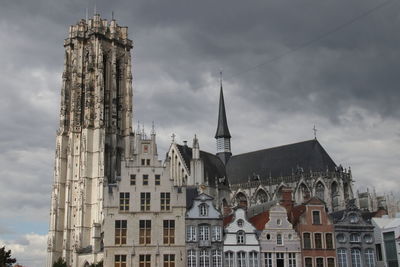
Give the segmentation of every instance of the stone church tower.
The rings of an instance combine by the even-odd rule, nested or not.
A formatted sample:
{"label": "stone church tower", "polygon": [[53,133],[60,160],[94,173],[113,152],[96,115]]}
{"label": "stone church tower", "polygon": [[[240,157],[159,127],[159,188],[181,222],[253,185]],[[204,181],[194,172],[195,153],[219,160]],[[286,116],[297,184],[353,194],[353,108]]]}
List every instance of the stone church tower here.
{"label": "stone church tower", "polygon": [[91,19],[82,21],[70,27],[68,38],[64,41],[65,52],[63,78],[61,93],[60,126],[57,132],[54,178],[50,216],[50,227],[48,241],[48,267],[61,256],[72,266],[84,266],[80,255],[84,254],[92,262],[102,258],[101,225],[104,218],[103,209],[103,196],[108,184],[113,183],[121,177],[121,162],[131,154],[132,112],[132,88],[131,57],[132,41],[128,39],[127,27],[118,26],[115,20],[109,22],[96,15]]}

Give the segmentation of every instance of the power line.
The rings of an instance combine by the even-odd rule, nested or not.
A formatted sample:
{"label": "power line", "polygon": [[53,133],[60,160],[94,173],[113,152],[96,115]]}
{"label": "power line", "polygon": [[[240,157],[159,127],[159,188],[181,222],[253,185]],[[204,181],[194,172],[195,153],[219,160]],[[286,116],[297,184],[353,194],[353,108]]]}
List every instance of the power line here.
{"label": "power line", "polygon": [[248,69],[238,73],[231,75],[231,77],[236,77],[244,74],[273,62],[277,61],[282,58],[299,50],[309,46],[341,30],[376,11],[384,7],[395,0],[387,0],[367,10],[355,17],[320,35],[315,38],[310,40],[295,47],[284,53],[271,58],[263,63],[256,65]]}

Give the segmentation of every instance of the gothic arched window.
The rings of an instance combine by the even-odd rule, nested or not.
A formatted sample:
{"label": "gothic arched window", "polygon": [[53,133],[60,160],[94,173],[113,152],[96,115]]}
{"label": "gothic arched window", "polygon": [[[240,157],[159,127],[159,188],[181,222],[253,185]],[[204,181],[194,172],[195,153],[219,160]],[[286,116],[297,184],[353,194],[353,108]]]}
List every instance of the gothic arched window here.
{"label": "gothic arched window", "polygon": [[268,196],[264,190],[260,190],[257,192],[256,199],[257,204],[259,204],[264,203],[268,201]]}
{"label": "gothic arched window", "polygon": [[320,182],[318,182],[315,189],[315,193],[316,197],[317,197],[322,200],[324,200],[325,193],[325,189],[324,185]]}

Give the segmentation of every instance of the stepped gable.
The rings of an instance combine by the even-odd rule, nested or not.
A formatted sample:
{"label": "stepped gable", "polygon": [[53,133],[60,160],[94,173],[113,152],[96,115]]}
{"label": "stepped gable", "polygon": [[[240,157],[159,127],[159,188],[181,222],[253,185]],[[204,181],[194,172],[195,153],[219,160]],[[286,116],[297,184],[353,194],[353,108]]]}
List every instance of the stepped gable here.
{"label": "stepped gable", "polygon": [[300,167],[306,173],[311,171],[316,172],[329,170],[330,171],[335,171],[336,164],[317,140],[311,140],[277,147],[246,153],[232,156],[226,166],[226,170],[230,184],[247,183],[250,176],[253,180],[257,175],[263,181],[268,181],[269,177],[276,178],[274,177],[288,176],[292,175]]}
{"label": "stepped gable", "polygon": [[[218,156],[213,154],[202,151],[200,151],[200,157],[203,161],[204,165],[204,173],[205,177],[208,181],[209,186],[213,187],[215,186],[216,178],[221,178],[226,177],[225,166]],[[186,166],[190,169],[190,162],[192,159],[192,148],[184,145],[180,145],[176,144],[185,162]]]}

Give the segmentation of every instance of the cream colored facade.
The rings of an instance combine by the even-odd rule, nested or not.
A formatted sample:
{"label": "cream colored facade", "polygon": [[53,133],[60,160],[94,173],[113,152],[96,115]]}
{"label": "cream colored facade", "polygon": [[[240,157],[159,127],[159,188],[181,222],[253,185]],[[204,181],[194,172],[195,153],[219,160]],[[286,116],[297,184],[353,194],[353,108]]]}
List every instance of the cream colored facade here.
{"label": "cream colored facade", "polygon": [[[105,194],[104,248],[105,259],[104,266],[112,266],[121,259],[126,259],[126,266],[139,266],[147,260],[151,261],[151,266],[166,266],[166,259],[175,264],[167,266],[185,266],[185,232],[186,188],[178,185],[170,174],[168,160],[164,166],[157,156],[156,134],[152,132],[151,137],[147,138],[144,134],[135,133],[134,140],[134,150],[133,157],[123,162],[121,179],[114,184],[109,184],[108,190]],[[118,240],[117,221],[126,221],[126,241]],[[144,238],[142,226],[149,227],[149,239]],[[149,198],[148,203],[142,194],[148,194]],[[126,199],[128,199],[128,209],[126,205]]]}

